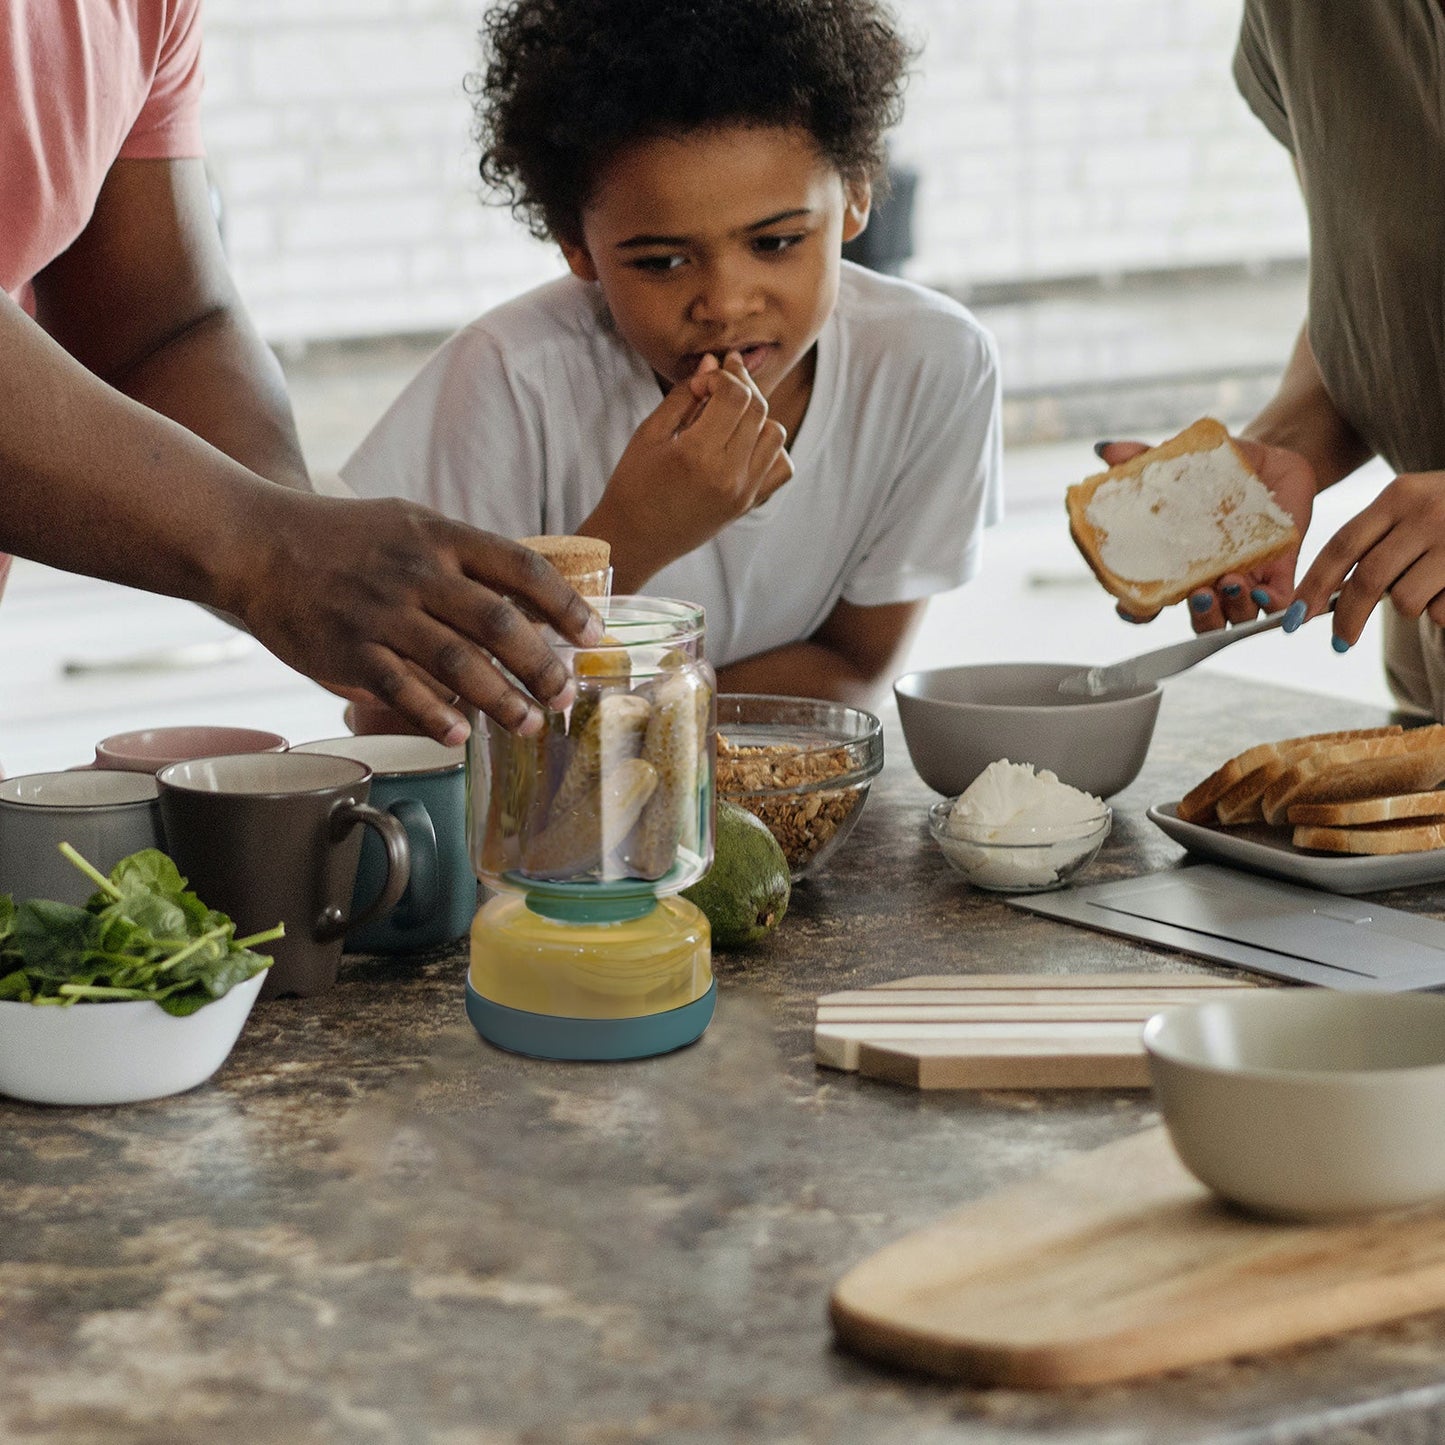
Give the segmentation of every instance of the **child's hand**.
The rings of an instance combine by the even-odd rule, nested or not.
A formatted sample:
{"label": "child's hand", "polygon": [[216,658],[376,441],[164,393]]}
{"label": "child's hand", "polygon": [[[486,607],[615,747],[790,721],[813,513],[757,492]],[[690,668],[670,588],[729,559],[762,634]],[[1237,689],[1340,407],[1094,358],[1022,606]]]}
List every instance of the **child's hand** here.
{"label": "child's hand", "polygon": [[765,501],[793,475],[783,426],[769,418],[767,402],[738,355],[730,352],[721,368],[707,355],[692,378],[676,385],[637,430],[618,463],[601,502],[581,529],[611,542],[616,590],[624,593],[642,587],[657,571],[708,541],[730,523]]}
{"label": "child's hand", "polygon": [[[1198,588],[1189,599],[1190,616],[1196,634],[1216,630],[1226,624],[1250,621],[1261,611],[1279,610],[1292,595],[1299,554],[1298,546],[1245,573],[1227,573],[1215,580],[1211,586]],[[1290,514],[1302,538],[1307,531],[1317,490],[1315,474],[1309,462],[1297,452],[1241,438],[1233,439],[1283,509]],[[1109,442],[1098,449],[1100,457],[1110,466],[1116,466],[1147,449],[1141,442]],[[1128,613],[1122,606],[1115,610],[1128,622],[1149,622],[1158,612],[1142,615]]]}
{"label": "child's hand", "polygon": [[1388,594],[1401,615],[1415,619],[1426,613],[1438,624],[1445,624],[1445,471],[1400,474],[1379,496],[1326,543],[1299,584],[1296,600],[1305,603],[1300,622],[1325,610],[1331,593],[1340,590],[1333,626],[1336,650],[1344,651],[1357,641],[1373,609]]}

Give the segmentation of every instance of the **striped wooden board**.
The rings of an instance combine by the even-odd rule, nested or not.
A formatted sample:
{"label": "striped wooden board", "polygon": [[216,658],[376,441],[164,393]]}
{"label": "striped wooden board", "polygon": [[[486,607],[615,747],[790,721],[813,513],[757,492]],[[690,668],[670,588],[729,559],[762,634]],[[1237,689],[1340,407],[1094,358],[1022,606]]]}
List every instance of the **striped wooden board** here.
{"label": "striped wooden board", "polygon": [[1225,991],[1256,987],[1254,983],[1200,974],[1119,973],[1103,975],[970,975],[912,977],[865,989],[834,993],[819,998],[814,1038],[816,1060],[820,1065],[922,1089],[1146,1088],[1150,1080],[1140,1034],[1143,1022],[1162,1009]]}

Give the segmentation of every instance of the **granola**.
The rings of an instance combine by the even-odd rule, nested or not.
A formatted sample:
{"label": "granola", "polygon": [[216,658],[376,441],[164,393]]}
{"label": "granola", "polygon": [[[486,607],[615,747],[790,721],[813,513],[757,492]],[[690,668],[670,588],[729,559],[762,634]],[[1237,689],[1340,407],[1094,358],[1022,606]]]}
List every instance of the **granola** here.
{"label": "granola", "polygon": [[831,840],[861,802],[862,792],[853,786],[832,790],[816,786],[853,771],[855,765],[846,747],[806,751],[787,745],[739,746],[718,733],[716,780],[718,794],[750,810],[768,826],[783,850],[791,871],[796,877]]}

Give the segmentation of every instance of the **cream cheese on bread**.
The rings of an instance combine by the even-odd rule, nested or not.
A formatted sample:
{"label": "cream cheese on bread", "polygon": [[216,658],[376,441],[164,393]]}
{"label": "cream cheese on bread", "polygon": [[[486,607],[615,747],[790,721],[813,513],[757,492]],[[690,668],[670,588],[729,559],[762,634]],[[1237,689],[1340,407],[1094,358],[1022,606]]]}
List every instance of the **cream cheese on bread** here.
{"label": "cream cheese on bread", "polygon": [[1193,451],[1152,462],[1135,475],[1111,478],[1096,488],[1084,515],[1100,535],[1099,549],[1102,560],[1118,576],[1134,583],[1187,575],[1218,554],[1248,550],[1293,523],[1263,484],[1241,464],[1232,446],[1227,443],[1206,451]]}

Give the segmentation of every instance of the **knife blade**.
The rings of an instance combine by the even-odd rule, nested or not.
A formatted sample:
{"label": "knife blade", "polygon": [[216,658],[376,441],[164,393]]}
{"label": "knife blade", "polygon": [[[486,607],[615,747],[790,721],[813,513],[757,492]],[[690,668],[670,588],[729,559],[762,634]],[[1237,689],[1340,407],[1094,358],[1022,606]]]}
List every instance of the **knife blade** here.
{"label": "knife blade", "polygon": [[[1093,698],[1140,689],[1186,670],[1234,643],[1281,626],[1288,610],[1282,610],[1251,621],[1216,630],[1113,664],[1091,668],[1067,675],[1057,686],[1061,694]],[[1340,596],[1337,591],[1328,601],[1325,612],[1332,612]]]}

